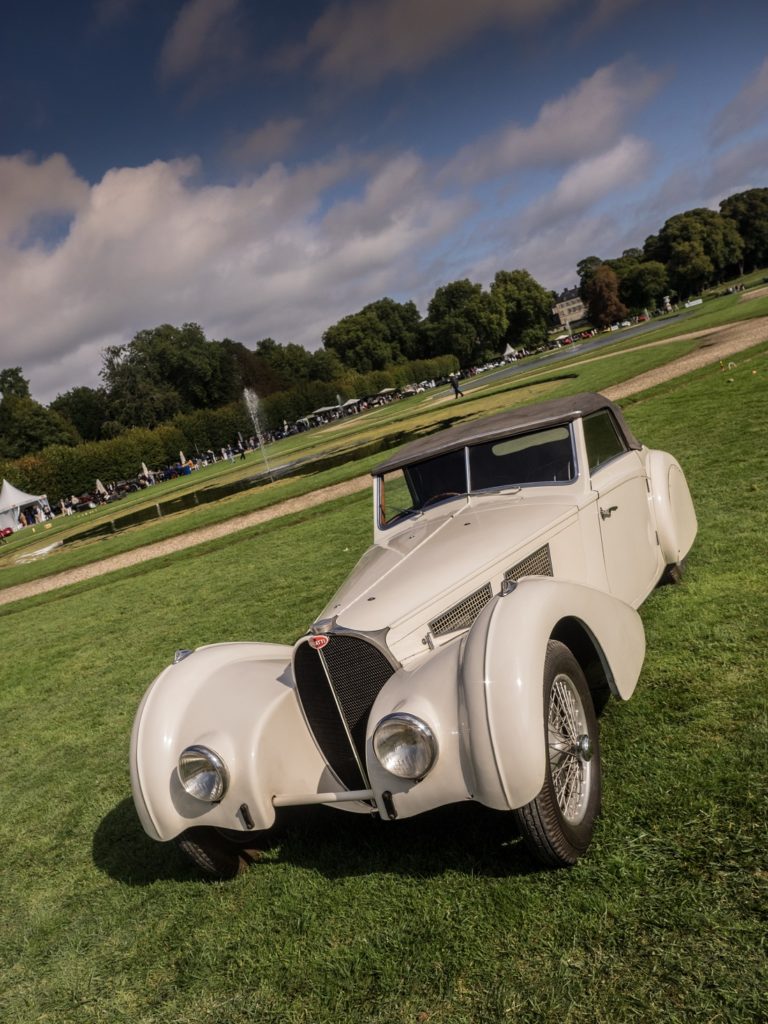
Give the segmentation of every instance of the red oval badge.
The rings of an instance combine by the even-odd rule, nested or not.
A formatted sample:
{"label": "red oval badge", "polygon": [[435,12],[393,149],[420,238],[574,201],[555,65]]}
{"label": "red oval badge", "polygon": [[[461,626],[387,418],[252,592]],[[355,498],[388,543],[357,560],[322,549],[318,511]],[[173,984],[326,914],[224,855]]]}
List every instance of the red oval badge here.
{"label": "red oval badge", "polygon": [[312,648],[319,651],[325,647],[329,642],[329,637],[326,635],[316,635],[309,638],[309,643]]}

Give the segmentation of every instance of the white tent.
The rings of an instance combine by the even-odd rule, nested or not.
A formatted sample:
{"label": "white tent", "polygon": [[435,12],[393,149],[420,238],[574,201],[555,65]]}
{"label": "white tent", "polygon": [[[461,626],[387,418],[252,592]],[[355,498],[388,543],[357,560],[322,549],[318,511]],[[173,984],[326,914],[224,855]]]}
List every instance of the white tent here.
{"label": "white tent", "polygon": [[40,507],[48,503],[45,495],[37,496],[28,494],[15,487],[6,480],[3,480],[0,490],[0,529],[9,527],[15,531],[19,528],[19,515],[23,509],[36,505]]}

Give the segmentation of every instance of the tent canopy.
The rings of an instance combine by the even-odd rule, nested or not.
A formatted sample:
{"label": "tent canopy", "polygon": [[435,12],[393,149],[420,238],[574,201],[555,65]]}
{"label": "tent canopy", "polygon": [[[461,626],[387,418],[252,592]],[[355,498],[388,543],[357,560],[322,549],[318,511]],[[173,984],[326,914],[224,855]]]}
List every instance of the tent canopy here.
{"label": "tent canopy", "polygon": [[0,528],[9,527],[14,530],[18,529],[20,509],[32,505],[43,505],[46,500],[45,496],[27,494],[14,486],[4,479],[0,491]]}

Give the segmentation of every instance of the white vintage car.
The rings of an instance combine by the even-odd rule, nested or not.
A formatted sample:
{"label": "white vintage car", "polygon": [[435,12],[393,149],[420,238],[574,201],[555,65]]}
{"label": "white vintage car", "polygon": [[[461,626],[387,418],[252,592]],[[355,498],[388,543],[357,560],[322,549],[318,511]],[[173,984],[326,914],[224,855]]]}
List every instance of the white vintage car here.
{"label": "white vintage car", "polygon": [[695,514],[684,474],[673,456],[646,448],[635,439],[616,406],[599,394],[588,393],[517,409],[452,428],[407,445],[373,471],[374,542],[317,620],[294,646],[228,642],[180,652],[148,689],[136,715],[131,744],[131,778],[135,804],[144,830],[156,840],[174,840],[203,870],[231,877],[250,862],[281,807],[320,804],[395,821],[453,802],[473,800],[489,808],[509,810],[531,852],[547,866],[570,866],[587,850],[600,807],[601,787],[597,716],[610,693],[626,701],[634,690],[644,660],[644,631],[636,609],[664,576],[675,581],[697,531]]}

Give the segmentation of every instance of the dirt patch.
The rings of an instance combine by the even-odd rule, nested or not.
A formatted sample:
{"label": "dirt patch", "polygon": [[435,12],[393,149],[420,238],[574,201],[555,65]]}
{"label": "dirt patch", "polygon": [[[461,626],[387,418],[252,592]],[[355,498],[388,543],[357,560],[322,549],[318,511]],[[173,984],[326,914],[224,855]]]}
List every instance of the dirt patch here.
{"label": "dirt patch", "polygon": [[742,302],[748,301],[768,295],[768,285],[759,287],[741,295],[739,301]]}
{"label": "dirt patch", "polygon": [[726,360],[737,353],[768,339],[768,316],[715,329],[704,330],[654,343],[654,345],[667,344],[685,339],[703,338],[707,341],[694,351],[668,364],[646,372],[620,384],[604,389],[602,393],[613,400],[618,400],[713,363]]}
{"label": "dirt patch", "polygon": [[[194,546],[267,521],[367,489],[370,485],[370,476],[366,475],[270,506],[246,515],[111,557],[91,564],[0,591],[0,605],[49,591]],[[662,345],[686,339],[707,338],[708,342],[687,355],[603,391],[607,398],[615,400],[634,394],[702,367],[729,358],[739,352],[768,339],[768,316],[728,326],[681,335],[651,344]],[[768,292],[768,287],[757,290]]]}

